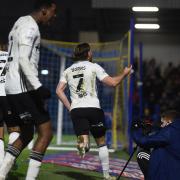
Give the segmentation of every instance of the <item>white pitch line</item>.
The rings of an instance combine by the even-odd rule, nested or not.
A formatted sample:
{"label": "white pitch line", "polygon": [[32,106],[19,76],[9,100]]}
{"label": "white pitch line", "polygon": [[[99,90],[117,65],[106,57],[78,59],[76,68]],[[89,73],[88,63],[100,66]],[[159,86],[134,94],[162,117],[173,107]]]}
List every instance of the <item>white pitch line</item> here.
{"label": "white pitch line", "polygon": [[[56,147],[50,146],[46,149],[50,150],[54,150],[67,151],[77,151],[77,148],[71,147]],[[90,151],[93,152],[98,152],[98,149],[96,148],[91,148]],[[115,152],[115,150],[113,149],[108,149],[108,151],[112,153],[113,152]]]}

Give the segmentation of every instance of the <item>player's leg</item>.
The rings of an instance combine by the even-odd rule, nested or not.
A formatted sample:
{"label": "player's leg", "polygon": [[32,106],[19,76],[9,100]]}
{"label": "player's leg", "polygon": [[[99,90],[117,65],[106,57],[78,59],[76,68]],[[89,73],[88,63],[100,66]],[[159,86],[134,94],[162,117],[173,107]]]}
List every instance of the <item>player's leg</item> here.
{"label": "player's leg", "polygon": [[99,156],[103,172],[104,179],[108,179],[108,180],[112,179],[112,178],[109,173],[110,168],[109,167],[109,154],[105,139],[105,136],[100,136],[102,137],[95,138],[95,140],[99,150]]}
{"label": "player's leg", "polygon": [[44,123],[36,126],[37,134],[38,136],[33,148],[33,150],[38,152],[45,153],[46,150],[48,146],[52,139],[53,135],[52,130],[52,126],[51,121],[48,121]]}
{"label": "player's leg", "polygon": [[[32,122],[32,118],[31,114],[27,112],[27,110],[22,102],[29,104],[24,95],[18,95],[13,95],[9,98],[14,108],[12,108],[12,117],[15,121],[16,122],[20,122],[20,124],[19,125],[21,134],[20,135],[13,143],[8,145],[5,156],[3,162],[2,166],[0,168],[0,180],[5,178],[12,167],[16,159],[19,155],[21,152],[31,140],[33,137],[34,126],[33,126]],[[12,129],[10,130],[14,130],[16,129]]]}
{"label": "player's leg", "polygon": [[2,97],[0,97],[1,102],[0,103],[0,165],[1,167],[4,157],[5,153],[4,146],[4,128],[3,113],[3,108],[2,110],[3,105],[2,101]]}
{"label": "player's leg", "polygon": [[15,113],[14,112],[13,114],[11,109],[14,109],[14,106],[10,104],[12,103],[10,102],[8,102],[9,96],[7,96],[4,100],[5,105],[6,103],[5,107],[7,107],[3,110],[6,111],[5,118],[5,123],[7,127],[7,131],[9,135],[8,138],[8,144],[12,144],[19,136],[20,135],[20,131],[19,122],[16,120],[19,119],[15,117]]}
{"label": "player's leg", "polygon": [[84,134],[82,135],[77,136],[77,144],[78,154],[83,158],[87,152],[88,152],[90,148],[90,144],[89,135]]}
{"label": "player's leg", "polygon": [[0,122],[0,166],[1,166],[3,161],[5,152],[4,149],[4,131],[3,122]]}
{"label": "player's leg", "polygon": [[111,179],[115,179],[115,177],[111,177],[109,173],[109,154],[105,139],[105,135],[106,129],[104,123],[105,121],[104,116],[104,112],[100,109],[95,108],[90,111],[93,111],[89,114],[91,114],[90,123],[90,130],[93,136],[94,137],[99,150],[99,156],[103,172],[104,179],[111,180]]}
{"label": "player's leg", "polygon": [[[0,127],[0,168],[5,156],[4,141],[3,137],[4,127]],[[9,138],[8,144],[13,144],[14,141],[18,138],[20,133],[17,131],[21,128],[17,127],[18,128],[14,131],[15,130],[10,131],[7,126],[8,132],[8,133],[11,132],[9,135],[9,136],[8,140]],[[15,163],[14,168],[17,168],[17,166]],[[13,129],[15,129],[14,126]]]}
{"label": "player's leg", "polygon": [[40,167],[46,150],[48,146],[52,139],[53,135],[52,130],[52,126],[49,115],[48,111],[45,108],[45,101],[35,92],[37,91],[31,91],[29,93],[32,100],[35,105],[36,109],[32,109],[32,113],[35,120],[35,124],[37,134],[37,138],[35,141],[34,145],[30,154],[30,159],[27,173],[26,178],[26,180],[31,180],[36,179],[39,173]]}
{"label": "player's leg", "polygon": [[88,152],[90,148],[89,134],[89,130],[90,130],[89,124],[86,111],[87,111],[87,108],[78,108],[71,110],[71,117],[73,124],[74,130],[77,137],[77,144],[78,154],[82,157],[84,157],[86,152]]}
{"label": "player's leg", "polygon": [[8,145],[5,156],[3,162],[2,166],[0,168],[0,180],[5,179],[7,175],[11,169],[15,162],[17,158],[20,154],[22,151],[28,144],[32,139],[33,138],[34,128],[33,124],[23,124],[21,125],[20,126],[20,132],[21,130],[20,136],[16,139],[14,143]]}
{"label": "player's leg", "polygon": [[46,150],[48,146],[51,141],[53,136],[52,131],[52,126],[50,121],[44,123],[43,124],[37,125],[36,130],[37,128],[37,136],[38,134],[37,140],[36,140],[33,148],[30,154],[30,158],[29,165],[26,177],[26,180],[31,180],[36,179],[39,173],[40,168],[42,161],[43,158]]}
{"label": "player's leg", "polygon": [[[12,118],[12,112],[10,111],[10,107],[7,101],[7,97],[6,96],[2,96],[0,97],[1,105],[1,120],[4,120],[0,122],[3,122],[1,123],[0,124],[1,128],[0,129],[0,137],[2,141],[0,143],[0,157],[1,155],[0,160],[1,161],[3,160],[2,157],[4,158],[4,151],[3,134],[4,134],[3,121],[6,123],[7,128],[8,132],[11,132],[10,135],[8,144],[12,144],[17,138],[19,135],[19,133],[17,133],[19,131],[19,127],[15,127],[13,126],[17,126],[13,124],[15,123]],[[11,127],[12,125],[12,129],[9,129],[9,127]],[[17,132],[15,132],[16,130]]]}
{"label": "player's leg", "polygon": [[[19,124],[17,127],[17,123],[15,119],[11,117],[10,119],[9,117],[5,120],[6,128],[7,126],[8,138],[8,146],[12,145],[19,137],[20,135],[20,128]],[[17,169],[17,164],[15,163],[14,162],[13,167],[14,170]]]}
{"label": "player's leg", "polygon": [[19,136],[20,134],[20,127],[18,126],[13,127],[12,125],[11,127],[7,124],[6,123],[7,127],[7,131],[9,135],[8,140],[8,144],[13,144]]}
{"label": "player's leg", "polygon": [[14,164],[17,158],[20,154],[22,151],[32,139],[33,137],[34,126],[32,125],[22,125],[21,127],[20,125],[21,131],[20,136],[17,138],[13,144],[9,144],[7,148],[5,156],[3,162],[2,166],[0,168],[0,180],[4,180]]}

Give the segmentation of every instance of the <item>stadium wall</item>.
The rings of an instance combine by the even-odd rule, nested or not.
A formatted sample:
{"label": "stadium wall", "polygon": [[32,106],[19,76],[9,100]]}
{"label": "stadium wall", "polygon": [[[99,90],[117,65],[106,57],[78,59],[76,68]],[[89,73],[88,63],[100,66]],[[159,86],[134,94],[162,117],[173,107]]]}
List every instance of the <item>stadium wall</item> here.
{"label": "stadium wall", "polygon": [[[136,31],[135,36],[135,56],[137,56],[138,58],[139,50],[138,43],[141,42],[143,43],[143,60],[150,60],[151,58],[155,58],[157,61],[157,63],[162,65],[162,67],[166,66],[169,61],[171,61],[176,65],[180,63],[180,53],[179,49],[180,45],[180,38],[178,35],[174,34],[175,35],[166,34],[162,34],[157,32],[151,33],[137,33]],[[101,34],[101,41],[111,41],[115,39],[119,39],[123,36],[120,34]]]}

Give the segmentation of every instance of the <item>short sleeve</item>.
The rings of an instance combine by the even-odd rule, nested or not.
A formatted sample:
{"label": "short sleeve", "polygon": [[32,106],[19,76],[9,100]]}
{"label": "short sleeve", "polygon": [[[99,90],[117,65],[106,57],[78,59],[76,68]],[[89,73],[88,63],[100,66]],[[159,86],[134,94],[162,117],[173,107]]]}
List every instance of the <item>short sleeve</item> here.
{"label": "short sleeve", "polygon": [[106,77],[109,76],[106,72],[100,65],[96,64],[95,63],[96,74],[98,79],[101,81]]}
{"label": "short sleeve", "polygon": [[36,28],[32,26],[28,27],[21,29],[19,36],[19,43],[20,45],[24,45],[33,46],[33,44],[38,37],[39,33],[38,35],[38,31],[37,28]]}
{"label": "short sleeve", "polygon": [[67,75],[66,71],[64,71],[60,79],[60,83],[61,82],[67,83]]}

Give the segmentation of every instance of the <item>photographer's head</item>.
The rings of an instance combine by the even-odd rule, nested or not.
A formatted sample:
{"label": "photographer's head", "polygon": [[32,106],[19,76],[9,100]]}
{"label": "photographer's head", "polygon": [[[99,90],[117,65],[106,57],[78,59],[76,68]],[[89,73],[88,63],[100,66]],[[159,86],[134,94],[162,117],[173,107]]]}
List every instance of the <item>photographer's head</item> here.
{"label": "photographer's head", "polygon": [[80,44],[79,44],[75,47],[74,52],[74,56],[73,54],[74,58],[74,61],[80,61],[89,60],[91,63],[92,59],[92,53],[90,45],[87,43],[82,43]]}
{"label": "photographer's head", "polygon": [[170,124],[174,121],[180,117],[178,112],[174,110],[170,110],[165,112],[161,115],[161,127],[165,127]]}

